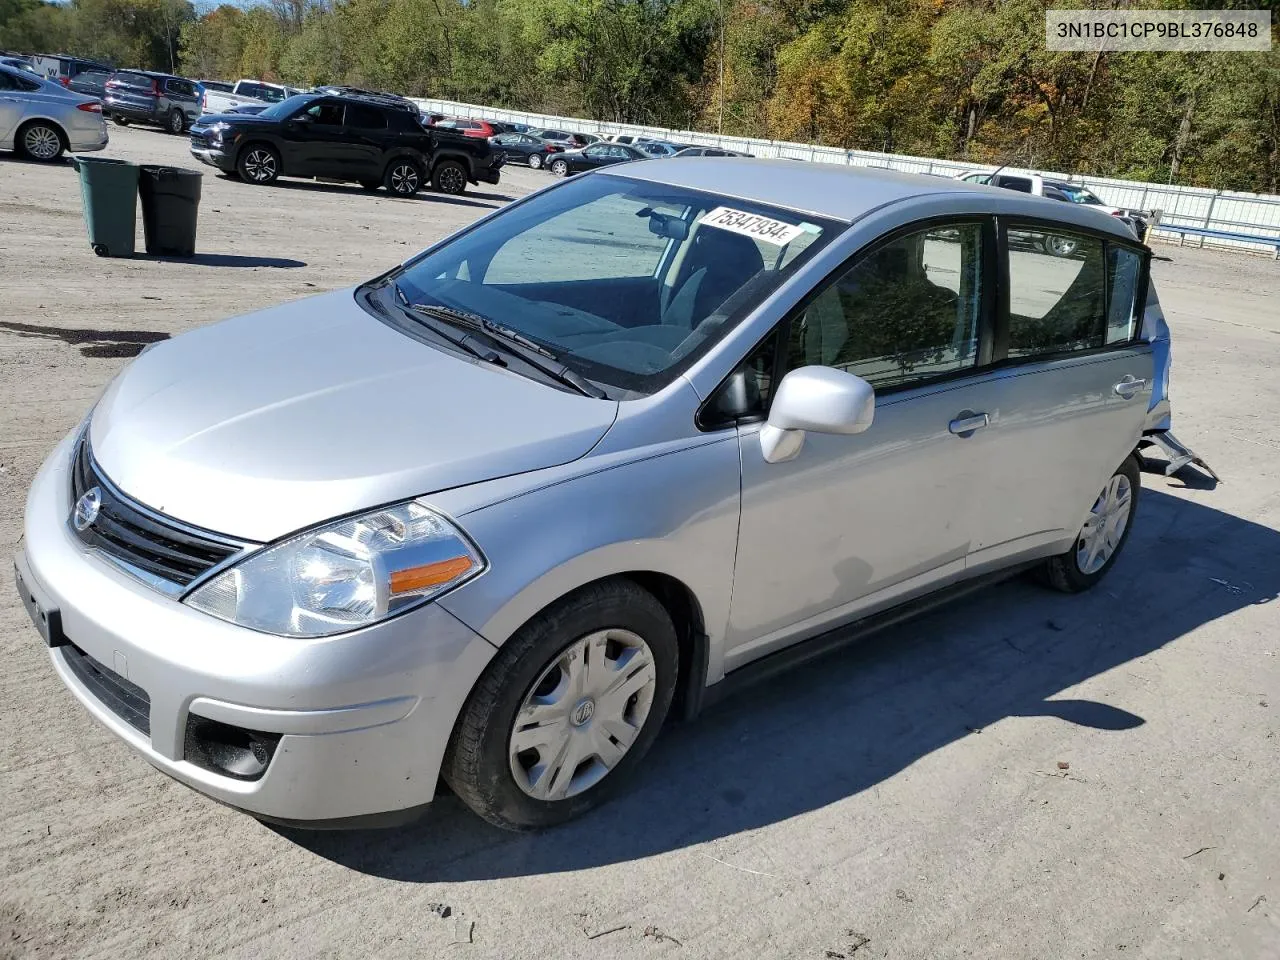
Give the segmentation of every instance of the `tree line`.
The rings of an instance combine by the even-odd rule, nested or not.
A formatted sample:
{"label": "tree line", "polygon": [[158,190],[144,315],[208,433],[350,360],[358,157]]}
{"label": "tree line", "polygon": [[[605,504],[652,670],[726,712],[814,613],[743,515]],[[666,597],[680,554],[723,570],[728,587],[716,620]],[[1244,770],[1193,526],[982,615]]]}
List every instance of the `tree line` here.
{"label": "tree line", "polygon": [[[1267,53],[1066,53],[1045,50],[1044,0],[270,0],[247,6],[226,4],[197,12],[186,0],[75,0],[58,6],[33,0],[0,0],[0,48],[58,47],[131,65],[168,69],[171,52],[189,77],[281,79],[297,85],[340,83],[532,111],[879,151],[1280,194],[1280,42]],[[1195,0],[1076,0],[1074,5],[1195,9]],[[1258,7],[1258,3],[1226,3],[1214,6]]]}

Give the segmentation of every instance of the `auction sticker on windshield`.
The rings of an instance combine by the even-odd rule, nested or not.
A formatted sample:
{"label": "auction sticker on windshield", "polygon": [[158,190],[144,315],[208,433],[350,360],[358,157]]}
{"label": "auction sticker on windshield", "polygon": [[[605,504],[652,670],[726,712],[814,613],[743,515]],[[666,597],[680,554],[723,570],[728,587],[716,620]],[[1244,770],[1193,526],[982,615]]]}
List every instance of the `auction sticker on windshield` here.
{"label": "auction sticker on windshield", "polygon": [[784,246],[802,234],[807,232],[803,227],[794,225],[775,219],[721,206],[712,210],[701,219],[700,223],[779,246]]}

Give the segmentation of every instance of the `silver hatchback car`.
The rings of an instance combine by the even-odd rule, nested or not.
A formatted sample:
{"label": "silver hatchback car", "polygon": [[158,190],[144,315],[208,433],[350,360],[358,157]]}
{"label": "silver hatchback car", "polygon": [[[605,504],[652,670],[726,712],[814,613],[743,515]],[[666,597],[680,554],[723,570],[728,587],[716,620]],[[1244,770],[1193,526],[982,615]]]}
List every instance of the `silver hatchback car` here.
{"label": "silver hatchback car", "polygon": [[[1140,488],[1135,448],[1169,419],[1153,342],[1165,335],[1143,248],[1122,226],[1073,207],[994,188],[886,172],[731,158],[636,163],[556,184],[493,213],[370,283],[203,328],[147,349],[110,385],[87,419],[50,454],[30,490],[17,581],[60,677],[87,709],[158,768],[207,795],[264,819],[315,826],[403,822],[431,801],[441,777],[482,817],[513,830],[554,824],[592,807],[638,766],[668,716],[690,716],[732,686],[995,578],[1034,566],[1048,585],[1071,592],[1094,586],[1117,560],[1134,521]],[[1029,237],[1065,235],[1074,253],[1053,257]]]}

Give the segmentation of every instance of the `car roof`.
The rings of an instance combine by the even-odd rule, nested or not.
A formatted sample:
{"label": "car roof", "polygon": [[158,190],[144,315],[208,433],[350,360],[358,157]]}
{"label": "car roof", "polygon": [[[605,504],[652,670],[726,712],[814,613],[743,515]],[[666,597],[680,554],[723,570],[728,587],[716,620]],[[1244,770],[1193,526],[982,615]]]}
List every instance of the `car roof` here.
{"label": "car roof", "polygon": [[657,161],[640,162],[602,173],[731,196],[851,223],[887,204],[928,196],[989,198],[1005,212],[1059,221],[1132,239],[1120,222],[1088,209],[981,184],[889,170],[821,163],[797,164],[786,159],[672,157]]}

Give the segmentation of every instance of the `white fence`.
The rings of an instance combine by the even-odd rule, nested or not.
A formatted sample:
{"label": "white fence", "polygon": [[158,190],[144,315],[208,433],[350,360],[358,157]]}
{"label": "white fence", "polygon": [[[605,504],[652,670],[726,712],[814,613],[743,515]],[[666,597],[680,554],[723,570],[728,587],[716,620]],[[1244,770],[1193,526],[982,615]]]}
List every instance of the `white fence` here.
{"label": "white fence", "polygon": [[[592,121],[431,99],[417,99],[421,110],[459,117],[479,117],[597,135],[630,134],[746,152],[759,157],[788,158],[947,176],[970,170],[994,170],[983,165],[763,139],[734,137],[701,132]],[[1156,184],[1097,177],[1048,173],[1054,177],[1083,184],[1109,204],[1131,209],[1161,209],[1164,240],[1178,236],[1167,227],[1187,226],[1280,239],[1280,196]],[[1275,245],[1217,238],[1192,237],[1197,244],[1276,253]]]}

